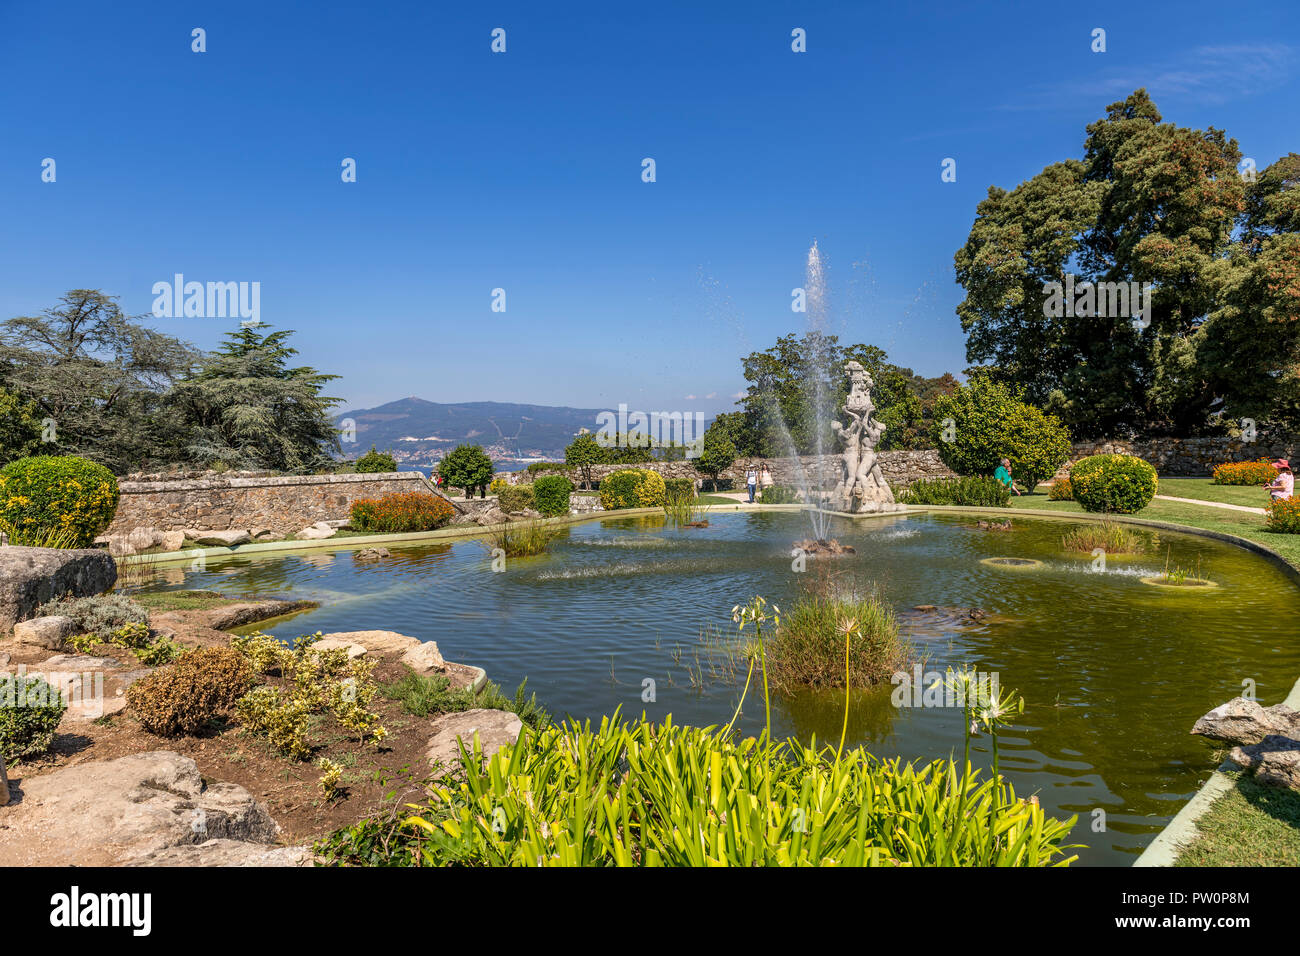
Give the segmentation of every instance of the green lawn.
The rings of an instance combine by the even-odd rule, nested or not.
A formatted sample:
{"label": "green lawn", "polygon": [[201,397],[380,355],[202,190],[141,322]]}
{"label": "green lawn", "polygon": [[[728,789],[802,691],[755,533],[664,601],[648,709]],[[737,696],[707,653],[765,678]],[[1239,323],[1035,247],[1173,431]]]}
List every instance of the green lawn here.
{"label": "green lawn", "polygon": [[1268,500],[1268,494],[1259,487],[1234,485],[1215,485],[1207,478],[1159,478],[1158,494],[1254,507],[1264,507]]}
{"label": "green lawn", "polygon": [[1176,862],[1176,866],[1279,866],[1294,867],[1300,864],[1300,794],[1283,788],[1261,786],[1249,778],[1234,773],[1239,785],[1218,800],[1196,823],[1198,836],[1182,850]]}

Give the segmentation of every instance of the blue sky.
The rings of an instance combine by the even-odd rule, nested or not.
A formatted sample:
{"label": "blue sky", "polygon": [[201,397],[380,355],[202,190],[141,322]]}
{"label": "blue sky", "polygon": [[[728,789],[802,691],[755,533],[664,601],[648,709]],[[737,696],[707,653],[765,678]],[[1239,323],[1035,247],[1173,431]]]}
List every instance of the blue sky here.
{"label": "blue sky", "polygon": [[[332,390],[354,408],[415,394],[434,401],[511,401],[607,408],[725,411],[743,385],[739,356],[803,325],[789,305],[814,237],[829,263],[831,328],[845,339],[884,346],[893,360],[930,376],[966,367],[952,260],[990,183],[1010,188],[1055,160],[1080,155],[1085,125],[1136,87],[1147,86],[1168,121],[1224,128],[1261,167],[1300,145],[1300,18],[1293,0],[1254,3],[926,4],[468,4],[84,3],[0,4],[0,207],[3,211],[0,316],[37,313],[70,287],[104,288],[134,314],[152,310],[152,285],[182,272],[189,281],[260,281],[262,320],[296,330],[303,361],[343,376]],[[150,324],[207,348],[216,345],[233,320],[150,317]],[[357,183],[340,182],[343,158],[357,160]],[[191,52],[192,28],[206,29],[207,53]],[[943,158],[957,159],[957,182],[940,181]],[[793,28],[807,30],[807,53],[791,52]],[[657,182],[641,182],[642,158],[656,159]],[[506,29],[506,53],[489,50],[494,27]],[[56,159],[57,182],[41,182],[43,158]],[[491,312],[492,289],[505,288],[507,312]],[[1093,28],[1106,29],[1106,53],[1091,52]]]}

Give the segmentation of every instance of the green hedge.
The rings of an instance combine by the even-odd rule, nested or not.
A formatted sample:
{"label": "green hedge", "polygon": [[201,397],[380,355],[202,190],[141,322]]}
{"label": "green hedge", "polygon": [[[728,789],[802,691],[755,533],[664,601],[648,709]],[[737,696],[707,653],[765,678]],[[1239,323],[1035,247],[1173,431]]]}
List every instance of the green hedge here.
{"label": "green hedge", "polygon": [[1074,499],[1086,512],[1135,513],[1149,505],[1157,490],[1157,474],[1153,466],[1136,456],[1114,454],[1093,455],[1080,460],[1071,467],[1070,484]]}
{"label": "green hedge", "polygon": [[111,523],[119,502],[118,481],[107,468],[85,459],[72,456],[39,456],[20,459],[0,469],[0,529],[9,534],[11,544],[73,548],[88,547]]}
{"label": "green hedge", "polygon": [[498,505],[502,511],[508,514],[530,510],[535,508],[535,499],[534,486],[526,484],[508,485],[498,491]]}
{"label": "green hedge", "polygon": [[544,516],[551,517],[570,514],[570,496],[574,487],[567,477],[559,475],[545,475],[537,479],[533,485],[533,496],[536,509]]}
{"label": "green hedge", "polygon": [[1001,482],[990,476],[969,476],[969,477],[922,479],[915,481],[895,495],[899,503],[919,505],[953,505],[975,507],[1004,507],[1008,505],[1011,493]]}
{"label": "green hedge", "polygon": [[601,506],[606,510],[647,507],[662,507],[666,500],[666,483],[659,473],[646,469],[625,469],[608,474],[600,483]]}

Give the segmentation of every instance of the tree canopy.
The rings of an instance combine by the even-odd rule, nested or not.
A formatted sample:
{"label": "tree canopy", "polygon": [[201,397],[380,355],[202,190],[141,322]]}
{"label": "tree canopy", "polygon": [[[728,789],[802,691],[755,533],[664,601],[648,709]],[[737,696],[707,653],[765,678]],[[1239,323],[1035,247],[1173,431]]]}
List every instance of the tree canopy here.
{"label": "tree canopy", "polygon": [[[1147,433],[1193,434],[1222,427],[1229,418],[1248,417],[1293,427],[1297,420],[1297,368],[1300,364],[1300,158],[1291,153],[1253,177],[1237,170],[1242,158],[1237,142],[1218,129],[1193,130],[1165,122],[1144,89],[1136,91],[1088,127],[1083,158],[1062,160],[1010,190],[993,186],[979,206],[967,242],[955,255],[957,279],[967,293],[957,309],[967,336],[967,357],[996,380],[1019,386],[1028,400],[1060,415],[1077,438]],[[1151,312],[1137,321],[1123,310],[1091,308],[1084,314],[1047,314],[1045,285],[1067,281],[1079,284],[1151,283]]]}
{"label": "tree canopy", "polygon": [[[873,377],[877,417],[887,428],[881,448],[928,447],[933,400],[957,386],[956,378],[946,374],[936,379],[927,379],[889,362],[885,350],[866,344],[840,345],[837,336],[812,330],[800,337],[792,333],[779,337],[773,348],[752,353],[742,360],[745,379],[750,383],[739,403],[744,411],[721,417],[713,425],[724,429],[739,455],[777,457],[790,454],[791,448],[800,454],[816,453],[819,436],[825,454],[837,450],[830,426],[832,410],[839,408],[849,389],[843,366],[852,359],[861,363]],[[817,414],[819,403],[825,414]]]}
{"label": "tree canopy", "polygon": [[95,290],[75,289],[62,296],[58,305],[35,317],[20,316],[0,323],[0,383],[36,410],[34,417],[53,420],[53,433],[48,454],[72,454],[96,461],[119,473],[163,458],[172,427],[161,399],[170,386],[190,369],[199,354],[192,346],[133,321],[123,313],[116,298]]}
{"label": "tree canopy", "polygon": [[307,473],[334,466],[331,453],[339,450],[338,435],[328,412],[341,400],[321,395],[323,385],[339,376],[324,374],[310,367],[289,367],[288,360],[298,352],[285,343],[292,330],[259,333],[259,327],[246,327],[226,335],[227,341],[219,350],[203,357],[195,373],[176,383],[168,397],[183,430],[183,457],[208,466],[216,464],[232,468]]}

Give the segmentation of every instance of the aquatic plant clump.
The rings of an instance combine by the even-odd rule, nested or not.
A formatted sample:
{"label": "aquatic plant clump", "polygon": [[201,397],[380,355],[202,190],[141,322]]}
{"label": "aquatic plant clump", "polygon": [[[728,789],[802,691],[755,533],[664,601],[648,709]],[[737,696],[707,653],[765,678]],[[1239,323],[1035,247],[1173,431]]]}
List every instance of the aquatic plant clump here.
{"label": "aquatic plant clump", "polygon": [[803,595],[781,616],[774,635],[767,640],[765,649],[767,675],[777,692],[788,693],[809,687],[840,688],[847,682],[854,689],[889,683],[892,674],[907,667],[912,657],[911,645],[900,636],[898,622],[891,608],[875,596],[836,596],[828,585],[818,585]]}
{"label": "aquatic plant clump", "polygon": [[1062,545],[1065,550],[1088,553],[1100,549],[1109,554],[1137,554],[1144,553],[1151,549],[1152,540],[1146,535],[1134,531],[1117,522],[1105,520],[1097,524],[1092,524],[1073,528],[1062,537]]}
{"label": "aquatic plant clump", "polygon": [[490,534],[487,539],[493,550],[499,550],[507,557],[531,557],[545,552],[553,540],[563,534],[563,529],[552,526],[537,520],[520,520],[505,523]]}

